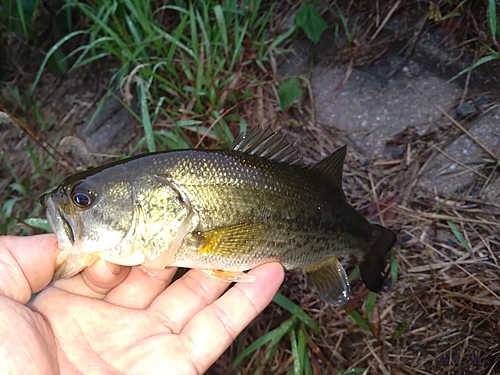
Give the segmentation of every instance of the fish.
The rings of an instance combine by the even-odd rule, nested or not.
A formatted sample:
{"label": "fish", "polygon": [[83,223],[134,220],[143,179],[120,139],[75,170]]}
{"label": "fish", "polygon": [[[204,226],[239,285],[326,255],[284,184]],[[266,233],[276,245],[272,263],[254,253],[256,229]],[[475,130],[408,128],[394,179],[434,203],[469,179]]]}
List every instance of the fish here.
{"label": "fish", "polygon": [[337,257],[342,254],[354,254],[358,260],[361,278],[370,291],[381,291],[385,277],[386,256],[396,242],[396,234],[388,228],[369,222],[347,202],[342,186],[343,168],[347,147],[343,146],[316,164],[304,164],[297,150],[281,132],[255,126],[249,133],[240,135],[228,149],[210,150],[195,149],[166,151],[139,155],[70,175],[56,188],[40,198],[50,224],[56,234],[60,251],[57,257],[54,279],[68,278],[90,266],[98,259],[125,266],[141,265],[148,268],[182,267],[199,269],[208,276],[229,282],[250,282],[254,280],[246,271],[264,263],[274,261],[280,262],[286,270],[297,269],[304,271],[310,284],[326,302],[333,306],[342,306],[349,300],[351,292],[348,276]]}

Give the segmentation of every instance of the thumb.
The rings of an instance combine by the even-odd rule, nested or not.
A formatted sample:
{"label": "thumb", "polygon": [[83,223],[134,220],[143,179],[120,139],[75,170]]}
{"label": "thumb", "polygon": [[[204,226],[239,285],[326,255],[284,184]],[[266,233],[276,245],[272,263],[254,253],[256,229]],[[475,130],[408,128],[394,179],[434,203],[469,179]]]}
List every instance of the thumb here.
{"label": "thumb", "polygon": [[59,251],[57,244],[56,236],[52,234],[45,234],[25,237],[7,236],[0,236],[0,294],[24,304],[28,302],[32,294],[39,291],[49,284],[54,273],[56,256]]}

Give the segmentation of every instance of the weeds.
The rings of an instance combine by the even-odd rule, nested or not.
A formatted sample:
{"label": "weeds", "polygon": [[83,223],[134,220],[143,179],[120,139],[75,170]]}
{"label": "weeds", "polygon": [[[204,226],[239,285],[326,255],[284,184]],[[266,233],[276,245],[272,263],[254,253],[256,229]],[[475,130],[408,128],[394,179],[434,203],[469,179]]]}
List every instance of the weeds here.
{"label": "weeds", "polygon": [[[113,58],[120,62],[112,80],[116,88],[121,90],[125,102],[130,105],[134,96],[138,98],[140,116],[148,151],[186,145],[194,146],[192,137],[184,135],[179,145],[171,142],[175,138],[168,134],[172,128],[181,127],[189,131],[195,130],[199,134],[209,133],[209,139],[216,139],[225,144],[231,143],[235,139],[229,125],[244,122],[232,108],[253,95],[253,88],[258,82],[255,69],[263,66],[269,57],[268,49],[273,42],[269,37],[266,28],[274,5],[265,6],[259,1],[242,5],[234,0],[227,0],[220,4],[214,1],[191,2],[185,1],[176,1],[155,9],[153,1],[109,1],[71,2],[71,6],[83,13],[92,22],[89,28],[72,32],[58,42],[48,53],[30,89],[30,94],[36,88],[46,63],[63,44],[74,38],[82,36],[88,41],[68,54],[67,61],[74,61],[68,70],[71,71],[105,58]],[[160,117],[163,124],[154,126]],[[217,126],[209,128],[218,119]],[[188,127],[185,121],[191,121]]]}
{"label": "weeds", "polygon": [[[4,163],[8,168],[13,181],[9,183],[7,179],[3,181],[4,186],[0,186],[2,192],[1,201],[3,203],[0,212],[0,233],[6,233],[29,234],[34,232],[30,229],[41,229],[45,230],[50,228],[46,219],[39,219],[42,214],[42,208],[38,203],[37,197],[33,197],[32,193],[33,185],[39,184],[41,180],[52,180],[52,177],[46,175],[45,169],[53,169],[53,159],[49,158],[42,159],[38,154],[39,150],[35,150],[28,144],[26,144],[26,149],[30,156],[31,163],[36,172],[27,178],[20,175],[7,157],[4,152],[0,152],[0,155]],[[28,206],[30,211],[25,212]],[[29,225],[23,225],[22,223]]]}
{"label": "weeds", "polygon": [[497,27],[499,22],[499,17],[496,11],[497,4],[495,0],[488,0],[487,15],[487,19],[490,33],[489,37],[489,41],[483,42],[484,52],[485,55],[481,57],[476,61],[469,67],[462,70],[449,80],[450,82],[482,65],[495,60],[500,60],[500,45],[498,41],[500,38],[500,28]]}
{"label": "weeds", "polygon": [[322,33],[327,29],[328,25],[318,12],[314,6],[310,4],[304,4],[299,10],[296,15],[295,24],[303,29],[308,38],[316,44],[320,41]]}
{"label": "weeds", "polygon": [[0,8],[0,24],[4,26],[8,30],[22,37],[30,37],[34,36],[33,27],[33,20],[35,17],[38,10],[37,1],[5,0]]}
{"label": "weeds", "polygon": [[247,357],[257,350],[263,349],[266,344],[268,354],[263,364],[265,366],[271,359],[277,345],[287,336],[290,343],[293,360],[293,369],[287,373],[295,375],[311,374],[314,372],[310,362],[309,350],[314,350],[311,348],[312,340],[307,332],[307,328],[317,333],[320,329],[317,323],[303,310],[297,305],[280,293],[277,293],[273,300],[277,304],[293,315],[278,327],[266,333],[256,340],[240,353],[230,366],[231,370],[235,369]]}

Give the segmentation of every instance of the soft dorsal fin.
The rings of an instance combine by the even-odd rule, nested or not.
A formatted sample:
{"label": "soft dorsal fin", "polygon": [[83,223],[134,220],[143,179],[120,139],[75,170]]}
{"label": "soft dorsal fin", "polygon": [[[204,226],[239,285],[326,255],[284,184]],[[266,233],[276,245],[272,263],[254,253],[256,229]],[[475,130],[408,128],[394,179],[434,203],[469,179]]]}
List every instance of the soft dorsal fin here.
{"label": "soft dorsal fin", "polygon": [[329,156],[324,159],[313,166],[312,169],[316,170],[327,176],[337,187],[342,188],[342,180],[343,166],[346,154],[347,146],[345,145],[338,149]]}
{"label": "soft dorsal fin", "polygon": [[303,165],[302,159],[294,147],[294,143],[288,142],[283,134],[278,131],[274,131],[268,126],[263,129],[256,127],[251,130],[247,135],[240,134],[235,140],[229,149],[246,153],[253,155],[262,157],[279,162],[285,162],[289,164]]}

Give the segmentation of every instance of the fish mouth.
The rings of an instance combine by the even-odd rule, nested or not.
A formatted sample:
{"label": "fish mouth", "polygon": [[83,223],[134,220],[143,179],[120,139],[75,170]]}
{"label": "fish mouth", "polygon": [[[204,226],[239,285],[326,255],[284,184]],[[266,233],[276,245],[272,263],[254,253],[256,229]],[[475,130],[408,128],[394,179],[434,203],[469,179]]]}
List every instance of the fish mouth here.
{"label": "fish mouth", "polygon": [[47,193],[45,194],[43,194],[39,199],[40,204],[42,205],[44,209],[47,209],[47,205],[46,201],[48,197],[49,194]]}
{"label": "fish mouth", "polygon": [[40,202],[46,210],[47,218],[51,227],[53,231],[57,236],[59,248],[62,250],[66,250],[70,248],[74,245],[75,239],[72,223],[73,220],[67,220],[71,219],[64,214],[56,204],[52,198],[49,194],[45,194],[40,198]]}

